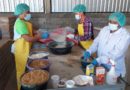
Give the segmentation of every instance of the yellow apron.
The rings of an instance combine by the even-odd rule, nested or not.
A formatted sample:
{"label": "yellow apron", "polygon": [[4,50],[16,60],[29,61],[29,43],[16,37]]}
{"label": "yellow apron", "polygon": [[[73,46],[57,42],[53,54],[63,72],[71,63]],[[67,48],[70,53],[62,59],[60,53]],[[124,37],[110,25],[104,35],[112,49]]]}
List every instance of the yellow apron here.
{"label": "yellow apron", "polygon": [[83,24],[78,24],[78,32],[79,36],[84,36],[84,31]]}
{"label": "yellow apron", "polygon": [[86,49],[90,49],[88,48],[92,45],[93,41],[94,40],[88,40],[84,41],[80,41],[80,45],[86,50]]}
{"label": "yellow apron", "polygon": [[[80,41],[80,45],[86,50],[87,49],[92,45],[93,41],[94,40],[88,40],[84,41]],[[84,36],[84,31],[83,24],[78,24],[78,32],[79,36]]]}
{"label": "yellow apron", "polygon": [[[15,49],[14,53],[15,57],[16,69],[17,83],[18,90],[20,90],[21,87],[20,80],[21,75],[25,72],[25,69],[27,61],[28,58],[26,57],[28,57],[31,46],[31,43],[27,41],[23,38],[22,37],[18,39],[14,42]],[[29,32],[29,35],[32,36],[33,36],[32,33],[32,24],[28,22],[26,22]]]}

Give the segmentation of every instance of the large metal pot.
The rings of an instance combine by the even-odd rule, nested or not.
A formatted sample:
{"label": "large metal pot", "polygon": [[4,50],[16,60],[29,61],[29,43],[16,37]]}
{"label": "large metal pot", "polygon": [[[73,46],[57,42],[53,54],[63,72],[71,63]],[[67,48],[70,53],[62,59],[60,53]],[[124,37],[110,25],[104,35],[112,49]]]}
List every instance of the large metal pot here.
{"label": "large metal pot", "polygon": [[68,41],[66,42],[66,46],[62,48],[58,48],[56,46],[60,43],[58,43],[54,41],[53,41],[49,43],[48,46],[49,50],[54,54],[58,54],[58,55],[70,53],[72,48],[74,45],[74,43],[70,41]]}

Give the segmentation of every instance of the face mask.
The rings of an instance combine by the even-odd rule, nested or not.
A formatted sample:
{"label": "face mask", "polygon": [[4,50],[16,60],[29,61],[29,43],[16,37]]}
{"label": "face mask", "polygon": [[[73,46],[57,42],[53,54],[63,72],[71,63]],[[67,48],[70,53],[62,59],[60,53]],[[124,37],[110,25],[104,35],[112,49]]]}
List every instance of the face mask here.
{"label": "face mask", "polygon": [[110,30],[114,31],[118,29],[118,25],[117,24],[113,24],[109,23],[109,26]]}
{"label": "face mask", "polygon": [[31,14],[27,14],[27,15],[23,18],[27,21],[31,19]]}
{"label": "face mask", "polygon": [[79,15],[75,15],[75,19],[78,20],[82,19],[81,18]]}

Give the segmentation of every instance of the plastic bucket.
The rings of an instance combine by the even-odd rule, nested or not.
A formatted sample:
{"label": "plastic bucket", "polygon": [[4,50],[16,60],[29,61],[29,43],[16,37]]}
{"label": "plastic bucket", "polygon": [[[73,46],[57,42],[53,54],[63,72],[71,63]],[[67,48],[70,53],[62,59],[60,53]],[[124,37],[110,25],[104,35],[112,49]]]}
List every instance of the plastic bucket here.
{"label": "plastic bucket", "polygon": [[[35,60],[31,59],[27,62],[27,65],[26,66],[28,71],[35,70],[36,69],[40,69],[49,71],[50,64],[48,60],[49,59],[33,59]],[[45,64],[44,65],[44,63],[45,63]]]}
{"label": "plastic bucket", "polygon": [[[21,90],[45,90],[47,87],[47,83],[49,79],[49,73],[45,70],[33,70],[28,72],[27,72],[22,75],[21,78]],[[39,79],[37,80],[42,79],[41,76],[39,76],[37,75],[36,71],[43,72],[44,72],[44,76],[47,76],[45,80],[44,78],[44,82],[43,80],[42,82],[38,84],[34,83],[32,84],[28,83],[24,83],[27,82],[30,82],[31,78],[25,75],[32,73],[33,72],[35,71],[35,73],[32,74],[34,75],[30,77],[34,77],[32,79],[32,81],[35,81],[34,78],[36,79],[37,78]],[[23,78],[29,80],[27,81],[25,79],[25,82],[22,82],[24,81]],[[40,75],[42,74],[38,74]],[[43,76],[42,75],[42,77],[43,77]]]}

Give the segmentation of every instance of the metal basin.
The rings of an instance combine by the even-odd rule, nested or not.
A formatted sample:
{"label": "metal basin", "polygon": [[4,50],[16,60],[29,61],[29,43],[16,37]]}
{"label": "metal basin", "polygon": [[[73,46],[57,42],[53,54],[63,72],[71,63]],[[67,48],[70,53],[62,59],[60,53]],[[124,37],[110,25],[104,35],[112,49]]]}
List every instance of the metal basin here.
{"label": "metal basin", "polygon": [[48,46],[49,50],[54,54],[63,55],[61,54],[66,54],[70,53],[72,48],[74,45],[74,43],[70,41],[68,41],[66,42],[66,46],[64,47],[55,47],[60,43],[58,43],[54,41],[53,41],[49,43]]}

